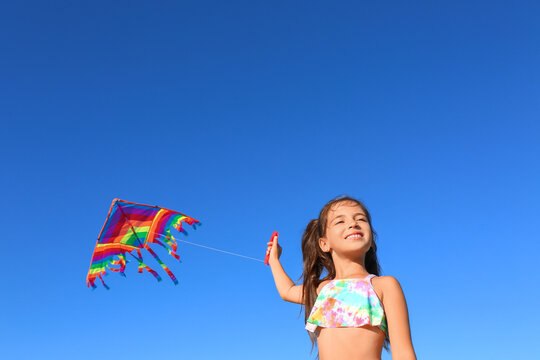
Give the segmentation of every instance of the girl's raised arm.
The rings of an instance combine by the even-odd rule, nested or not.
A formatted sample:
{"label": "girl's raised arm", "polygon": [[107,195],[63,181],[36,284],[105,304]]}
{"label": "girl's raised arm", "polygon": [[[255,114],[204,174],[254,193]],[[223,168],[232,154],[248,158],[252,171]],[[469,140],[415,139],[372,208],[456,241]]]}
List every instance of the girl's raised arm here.
{"label": "girl's raised arm", "polygon": [[269,251],[269,263],[274,279],[276,287],[282,299],[289,302],[300,304],[302,304],[303,290],[303,285],[295,285],[294,283],[286,273],[283,268],[279,260],[281,253],[281,248],[278,243],[278,236],[275,236],[272,241],[268,243],[267,254]]}

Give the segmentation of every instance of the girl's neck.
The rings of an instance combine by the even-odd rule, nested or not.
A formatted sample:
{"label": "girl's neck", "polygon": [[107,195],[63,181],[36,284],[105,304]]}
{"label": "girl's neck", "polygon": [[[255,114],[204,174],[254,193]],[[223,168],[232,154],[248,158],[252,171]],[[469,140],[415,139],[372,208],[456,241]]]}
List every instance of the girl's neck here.
{"label": "girl's neck", "polygon": [[335,279],[354,279],[359,278],[357,279],[362,279],[369,275],[370,275],[367,271],[363,273],[358,273],[344,274],[341,275],[337,273]]}
{"label": "girl's neck", "polygon": [[355,261],[344,259],[338,259],[334,258],[334,264],[336,272],[336,279],[358,278],[362,278],[370,274],[366,269],[364,264],[364,260],[362,257],[361,261]]}

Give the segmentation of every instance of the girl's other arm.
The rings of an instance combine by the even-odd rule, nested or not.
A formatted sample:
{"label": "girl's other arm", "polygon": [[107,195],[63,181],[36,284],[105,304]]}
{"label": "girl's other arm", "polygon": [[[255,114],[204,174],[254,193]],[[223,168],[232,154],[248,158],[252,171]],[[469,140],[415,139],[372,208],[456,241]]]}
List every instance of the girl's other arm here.
{"label": "girl's other arm", "polygon": [[271,243],[269,241],[267,252],[270,252],[269,263],[274,279],[276,287],[282,299],[294,303],[302,304],[303,290],[303,285],[295,285],[294,283],[286,273],[283,268],[279,260],[281,253],[281,248],[278,243],[278,238],[276,235]]}
{"label": "girl's other arm", "polygon": [[416,356],[412,344],[407,306],[403,292],[398,280],[391,276],[384,276],[380,278],[385,282],[381,282],[383,293],[383,304],[387,318],[389,335],[391,347],[392,359],[397,360],[416,360]]}

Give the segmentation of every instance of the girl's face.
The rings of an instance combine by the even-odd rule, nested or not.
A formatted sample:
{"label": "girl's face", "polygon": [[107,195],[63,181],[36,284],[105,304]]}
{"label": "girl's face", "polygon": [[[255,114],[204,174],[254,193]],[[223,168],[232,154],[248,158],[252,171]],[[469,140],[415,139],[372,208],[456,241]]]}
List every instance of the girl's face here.
{"label": "girl's face", "polygon": [[371,228],[364,212],[358,204],[352,202],[344,201],[334,205],[328,212],[325,236],[319,240],[319,244],[322,250],[326,252],[335,252],[340,255],[344,255],[348,254],[356,257],[366,253],[369,249],[371,245]]}

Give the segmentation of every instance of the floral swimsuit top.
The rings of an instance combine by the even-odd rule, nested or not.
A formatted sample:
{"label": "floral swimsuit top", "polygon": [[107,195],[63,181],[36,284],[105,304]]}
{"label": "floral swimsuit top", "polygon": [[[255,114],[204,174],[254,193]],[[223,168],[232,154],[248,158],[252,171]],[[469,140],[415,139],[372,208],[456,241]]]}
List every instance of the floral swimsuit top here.
{"label": "floral swimsuit top", "polygon": [[371,280],[375,275],[371,274],[363,279],[344,279],[332,280],[322,288],[315,302],[306,324],[307,331],[315,332],[319,326],[328,328],[345,327],[359,327],[365,325],[377,326],[387,335],[387,325],[386,318],[383,307],[374,289],[371,284]]}

